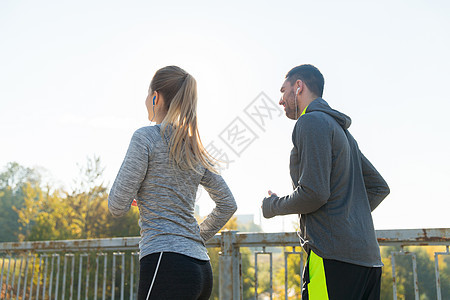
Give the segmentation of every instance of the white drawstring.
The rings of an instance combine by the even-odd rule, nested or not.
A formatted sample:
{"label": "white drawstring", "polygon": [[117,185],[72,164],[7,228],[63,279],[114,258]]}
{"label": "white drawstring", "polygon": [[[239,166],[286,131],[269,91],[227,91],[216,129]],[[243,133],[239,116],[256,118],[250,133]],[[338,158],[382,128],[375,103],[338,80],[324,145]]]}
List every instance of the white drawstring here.
{"label": "white drawstring", "polygon": [[159,267],[163,252],[161,252],[159,258],[155,271],[151,285],[149,289],[148,294],[146,300],[148,300],[156,277]]}

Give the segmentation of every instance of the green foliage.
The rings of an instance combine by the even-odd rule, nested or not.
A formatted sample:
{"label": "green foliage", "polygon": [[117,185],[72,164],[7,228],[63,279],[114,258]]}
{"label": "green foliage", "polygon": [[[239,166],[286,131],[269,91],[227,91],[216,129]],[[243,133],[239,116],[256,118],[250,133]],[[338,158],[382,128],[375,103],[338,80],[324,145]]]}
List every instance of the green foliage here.
{"label": "green foliage", "polygon": [[24,194],[23,189],[28,185],[38,185],[41,177],[38,172],[33,169],[27,168],[24,167],[15,162],[9,162],[2,170],[0,174],[0,228],[2,229],[0,232],[0,242],[17,241],[19,240],[22,229],[18,214],[15,208],[22,208],[24,205]]}
{"label": "green foliage", "polygon": [[255,287],[254,282],[254,267],[252,263],[253,254],[249,248],[242,248],[240,252],[241,254],[242,271],[243,287],[243,298],[246,299],[250,299],[254,297],[254,291]]}
{"label": "green foliage", "polygon": [[[420,299],[436,299],[436,286],[434,252],[443,252],[443,247],[435,246],[417,247],[405,247],[404,251],[408,252],[412,252],[416,254],[416,258],[419,286]],[[397,299],[414,299],[414,280],[412,262],[411,256],[395,255],[395,269],[397,293]],[[381,299],[393,299],[392,263],[391,259],[392,257],[391,252],[401,250],[397,247],[382,247],[382,254],[384,266],[383,270],[381,290]],[[450,274],[446,260],[449,257],[444,257],[440,263],[440,275],[442,299],[450,299]]]}
{"label": "green foliage", "polygon": [[1,190],[0,195],[0,228],[3,228],[0,232],[0,242],[4,242],[17,241],[19,237],[17,237],[19,226],[17,213],[12,209],[13,205],[21,205],[11,188],[7,187]]}
{"label": "green foliage", "polygon": [[127,215],[120,219],[112,217],[108,210],[107,197],[108,199],[107,188],[102,181],[103,168],[98,157],[87,158],[86,165],[80,167],[80,176],[74,180],[75,185],[70,192],[60,189],[54,189],[50,186],[42,187],[41,176],[36,170],[23,167],[16,163],[9,163],[0,175],[0,227],[7,230],[0,231],[0,242],[9,241],[22,241],[27,240],[31,241],[98,238],[139,235],[139,228],[138,224],[139,216],[138,209],[133,207]]}
{"label": "green foliage", "polygon": [[443,299],[450,299],[450,256],[449,255],[441,257],[440,264],[440,268],[439,270],[440,274],[441,292]]}
{"label": "green foliage", "polygon": [[[210,258],[210,261],[213,272],[213,288],[212,293],[210,299],[214,299],[218,300],[219,298],[219,256],[220,248],[209,248],[208,250],[208,254]],[[232,217],[224,226],[220,231],[220,232],[224,230],[236,230],[237,228],[237,222],[236,217]],[[200,219],[199,222],[201,222]]]}
{"label": "green foliage", "polygon": [[383,247],[381,252],[382,254],[382,261],[384,265],[383,269],[382,270],[381,289],[381,293],[380,298],[388,300],[389,299],[393,299],[393,293],[392,266],[390,256],[390,252],[392,251],[396,251],[394,248],[390,247]]}
{"label": "green foliage", "polygon": [[[0,234],[0,242],[29,240],[33,241],[44,240],[82,239],[127,236],[139,236],[139,210],[133,206],[126,215],[120,219],[112,217],[108,210],[107,199],[107,189],[102,180],[103,167],[98,157],[88,158],[85,165],[80,167],[80,174],[74,182],[74,187],[69,191],[54,188],[48,184],[44,186],[41,175],[37,170],[24,167],[16,163],[8,163],[0,172]],[[420,299],[436,299],[434,252],[444,252],[443,247],[408,247],[403,250],[416,253],[420,295]],[[411,257],[395,256],[396,266],[397,290],[398,299],[414,299],[413,275]],[[244,299],[254,299],[254,248],[241,248],[241,255]],[[394,247],[382,247],[382,255],[384,264],[381,287],[381,299],[393,299],[391,252],[401,250]],[[288,260],[288,287],[289,299],[300,299],[301,292],[300,279],[300,260],[298,255],[289,255]],[[283,253],[274,253],[274,283],[274,299],[284,299],[284,288],[285,274]],[[440,256],[440,274],[442,295],[442,299],[450,299],[450,256]],[[269,266],[264,257],[258,256],[258,294],[269,294]],[[210,299],[219,299],[219,248],[209,248],[209,253],[213,270],[214,282],[213,293]],[[262,229],[254,224],[238,224],[236,218],[232,218],[222,229],[258,232]],[[287,247],[285,251],[291,252],[293,248]],[[296,250],[301,251],[299,246]],[[96,258],[92,257],[91,262]]]}
{"label": "green foliage", "polygon": [[[289,299],[300,299],[301,291],[302,290],[301,283],[301,277],[303,273],[303,266],[300,265],[300,254],[290,254],[287,256],[288,290]],[[285,299],[285,270],[284,261],[282,263],[283,267],[279,269],[276,273],[275,278],[276,282],[278,283],[274,289],[274,291],[277,296],[275,299]],[[299,252],[303,254],[304,259],[303,264],[306,259],[306,255],[301,247],[295,247],[295,252]],[[294,252],[293,247],[286,247],[284,252]],[[284,255],[282,259],[284,260]]]}

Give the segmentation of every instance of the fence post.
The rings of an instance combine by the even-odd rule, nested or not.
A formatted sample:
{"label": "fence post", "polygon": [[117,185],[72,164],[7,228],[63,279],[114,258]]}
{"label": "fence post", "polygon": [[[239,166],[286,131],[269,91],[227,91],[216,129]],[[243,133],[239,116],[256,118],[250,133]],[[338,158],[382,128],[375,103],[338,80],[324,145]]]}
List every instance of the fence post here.
{"label": "fence post", "polygon": [[239,247],[235,245],[237,231],[223,231],[221,234],[221,251],[219,254],[219,264],[220,262],[219,271],[219,299],[222,300],[242,299],[242,295],[241,290],[242,290],[241,277],[241,260]]}

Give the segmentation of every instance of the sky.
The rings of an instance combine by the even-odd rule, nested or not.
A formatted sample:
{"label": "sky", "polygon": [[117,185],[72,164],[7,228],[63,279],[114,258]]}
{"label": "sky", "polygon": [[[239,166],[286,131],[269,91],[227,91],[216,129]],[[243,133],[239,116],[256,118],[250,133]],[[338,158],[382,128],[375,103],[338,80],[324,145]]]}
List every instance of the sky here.
{"label": "sky", "polygon": [[[268,219],[260,218],[260,205],[269,188],[281,196],[292,192],[289,170],[289,155],[292,147],[291,134],[295,122],[288,119],[279,110],[280,88],[288,71],[298,65],[308,63],[319,68],[325,78],[324,98],[331,106],[353,118],[350,130],[364,153],[388,182],[392,192],[373,213],[375,229],[427,228],[450,227],[448,183],[450,179],[450,127],[447,114],[450,108],[449,81],[450,58],[450,1],[225,1],[44,1],[4,0],[0,2],[0,168],[13,160],[27,167],[45,168],[54,185],[69,188],[87,157],[99,156],[105,168],[104,180],[111,187],[134,131],[149,124],[144,103],[151,78],[158,69],[168,65],[178,65],[194,76],[198,84],[198,113],[200,134],[204,145],[232,161],[222,173],[236,199],[239,214],[253,214],[265,231],[293,231],[298,216],[293,215]],[[199,191],[197,203],[203,216],[215,206],[205,191]],[[245,136],[232,136],[240,127],[245,129]]]}

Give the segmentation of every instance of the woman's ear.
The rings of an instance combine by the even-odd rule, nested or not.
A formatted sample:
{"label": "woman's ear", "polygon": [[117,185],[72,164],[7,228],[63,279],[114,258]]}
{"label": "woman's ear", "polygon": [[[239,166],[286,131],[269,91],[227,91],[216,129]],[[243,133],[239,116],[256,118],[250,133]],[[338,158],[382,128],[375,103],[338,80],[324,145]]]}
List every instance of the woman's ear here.
{"label": "woman's ear", "polygon": [[156,92],[153,92],[152,97],[152,101],[154,107],[157,103],[158,105],[159,100],[159,96],[158,92],[154,91]]}
{"label": "woman's ear", "polygon": [[155,101],[154,99],[154,105],[160,105],[164,106],[164,99],[160,93],[156,92],[155,91],[154,97]]}

